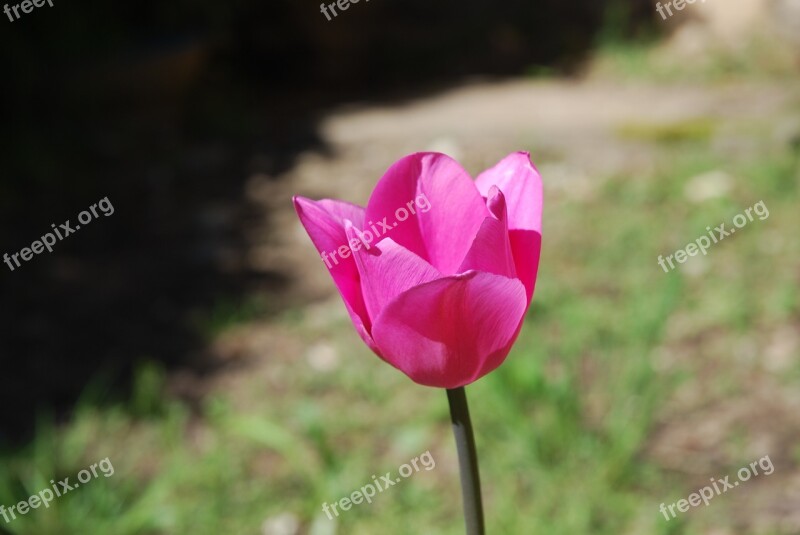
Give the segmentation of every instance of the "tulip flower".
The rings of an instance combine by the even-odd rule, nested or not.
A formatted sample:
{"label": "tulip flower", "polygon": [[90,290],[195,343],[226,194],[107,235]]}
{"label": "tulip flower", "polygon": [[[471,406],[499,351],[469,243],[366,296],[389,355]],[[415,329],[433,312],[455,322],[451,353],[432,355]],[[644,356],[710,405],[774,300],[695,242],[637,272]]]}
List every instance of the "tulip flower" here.
{"label": "tulip flower", "polygon": [[449,389],[464,386],[491,372],[503,362],[518,334],[534,290],[540,252],[542,199],[541,179],[526,153],[513,153],[473,181],[458,163],[441,153],[415,153],[400,160],[389,169],[377,185],[365,209],[342,201],[294,198],[300,220],[326,263],[359,335],[376,354],[419,384]]}
{"label": "tulip flower", "polygon": [[471,533],[482,533],[477,464],[463,388],[497,368],[505,359],[519,333],[534,292],[541,243],[542,181],[527,152],[516,152],[473,179],[456,161],[440,153],[414,153],[394,163],[380,179],[365,208],[341,201],[293,198],[298,216],[331,273],[358,334],[378,356],[421,385],[447,389],[462,465],[465,507],[468,501],[479,504],[473,513]]}

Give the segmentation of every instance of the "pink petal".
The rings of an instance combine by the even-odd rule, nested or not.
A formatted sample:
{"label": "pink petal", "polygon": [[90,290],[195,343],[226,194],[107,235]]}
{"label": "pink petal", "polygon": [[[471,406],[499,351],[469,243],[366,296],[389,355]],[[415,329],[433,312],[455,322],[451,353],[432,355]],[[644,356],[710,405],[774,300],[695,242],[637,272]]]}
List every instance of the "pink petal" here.
{"label": "pink petal", "polygon": [[491,215],[485,219],[475,238],[471,247],[458,271],[462,273],[471,270],[475,270],[500,275],[511,278],[517,277],[507,223],[507,216],[506,203],[503,194],[498,188],[493,186],[486,204]]}
{"label": "pink petal", "polygon": [[542,239],[541,234],[537,231],[521,230],[509,230],[509,237],[515,261],[517,276],[522,282],[526,289],[526,297],[529,304],[530,304],[535,288],[540,258],[541,244]]}
{"label": "pink petal", "polygon": [[531,162],[529,152],[517,152],[509,155],[492,168],[480,174],[476,180],[476,186],[483,196],[488,197],[492,186],[497,186],[503,193],[507,201],[508,223],[511,246],[514,256],[518,278],[525,284],[528,303],[533,294],[539,262],[541,243],[541,225],[543,205],[543,196],[541,176]]}
{"label": "pink petal", "polygon": [[543,203],[542,182],[540,174],[531,162],[529,152],[517,152],[509,155],[493,167],[480,174],[474,182],[483,197],[488,197],[491,186],[497,186],[504,194],[508,204],[509,228],[513,230],[519,229],[537,231],[541,234],[541,224]]}
{"label": "pink petal", "polygon": [[[441,278],[442,274],[426,261],[398,244],[391,238],[385,238],[379,244],[366,247],[355,247],[353,255],[361,277],[362,293],[370,318],[376,318],[389,302],[403,292],[415,286]],[[352,225],[346,224],[348,238],[358,240],[358,234]]]}
{"label": "pink petal", "polygon": [[506,357],[519,331],[526,307],[525,289],[519,280],[486,273],[471,271],[464,274],[439,279],[408,290],[392,301],[375,321],[373,336],[385,360],[404,372],[415,382],[432,387],[454,388],[471,383],[498,367]]}
{"label": "pink petal", "polygon": [[[381,232],[378,239],[388,235],[398,244],[408,249],[427,261],[445,275],[455,274],[467,253],[483,221],[489,214],[471,178],[457,162],[445,155],[437,153],[416,153],[401,159],[386,172],[375,188],[366,209],[366,228],[376,228]],[[410,211],[410,206],[416,211],[403,222],[403,211]]]}
{"label": "pink petal", "polygon": [[368,314],[361,291],[361,282],[359,272],[348,248],[343,256],[338,249],[349,244],[344,225],[345,219],[357,224],[363,224],[364,209],[358,206],[334,200],[315,201],[297,196],[292,199],[300,220],[320,254],[324,254],[323,258],[344,301],[349,314],[357,331],[367,345],[377,353],[378,350],[370,334],[372,323]]}

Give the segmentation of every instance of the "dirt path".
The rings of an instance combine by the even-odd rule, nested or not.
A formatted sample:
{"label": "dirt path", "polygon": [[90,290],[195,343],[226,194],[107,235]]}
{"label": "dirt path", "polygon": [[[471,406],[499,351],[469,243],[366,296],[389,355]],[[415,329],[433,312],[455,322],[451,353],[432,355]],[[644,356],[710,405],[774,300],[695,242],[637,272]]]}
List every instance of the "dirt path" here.
{"label": "dirt path", "polygon": [[253,231],[250,261],[255,269],[272,269],[291,274],[296,283],[293,291],[305,300],[330,295],[333,289],[290,205],[292,195],[300,194],[313,198],[334,197],[365,205],[373,186],[388,166],[402,155],[421,150],[438,150],[456,157],[472,175],[489,166],[511,150],[530,150],[545,179],[545,188],[566,190],[573,195],[588,195],[601,178],[618,173],[635,174],[652,166],[658,147],[639,138],[658,134],[660,128],[678,124],[678,129],[703,129],[706,123],[722,133],[714,142],[741,151],[736,135],[723,133],[728,125],[771,117],[778,119],[793,97],[791,89],[778,85],[741,84],[719,87],[624,85],[596,82],[540,81],[519,80],[500,83],[479,83],[406,103],[338,110],[331,113],[321,124],[322,137],[331,148],[331,154],[303,153],[294,168],[279,178],[256,175],[248,179],[249,200],[264,207],[264,224]]}

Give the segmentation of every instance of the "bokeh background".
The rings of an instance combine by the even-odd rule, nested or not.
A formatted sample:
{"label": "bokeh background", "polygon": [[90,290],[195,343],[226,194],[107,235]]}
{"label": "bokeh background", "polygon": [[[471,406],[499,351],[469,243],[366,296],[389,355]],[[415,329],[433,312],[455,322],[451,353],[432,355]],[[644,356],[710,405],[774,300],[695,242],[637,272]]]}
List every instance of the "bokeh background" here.
{"label": "bokeh background", "polygon": [[[377,0],[355,4],[329,23],[314,2],[196,1],[67,4],[57,0],[12,22],[1,18],[0,253],[13,254],[106,196],[115,209],[12,272],[0,263],[0,504],[8,507],[108,456],[116,471],[8,524],[0,517],[0,535],[228,534],[289,535],[463,533],[457,464],[444,392],[417,386],[370,354],[355,334],[325,268],[293,214],[291,195],[339,198],[363,204],[385,169],[408,152],[438,150],[457,158],[473,176],[514,150],[529,150],[545,181],[544,245],[537,292],[521,336],[503,368],[468,388],[479,451],[489,533],[660,534],[800,534],[800,244],[800,5],[794,0],[707,0],[662,19],[651,1],[434,2]],[[426,451],[436,460],[436,469],[424,471],[331,521],[320,509]],[[667,522],[658,510],[662,502],[670,504],[768,454],[776,469]],[[770,213],[668,274],[656,262],[763,199]]]}

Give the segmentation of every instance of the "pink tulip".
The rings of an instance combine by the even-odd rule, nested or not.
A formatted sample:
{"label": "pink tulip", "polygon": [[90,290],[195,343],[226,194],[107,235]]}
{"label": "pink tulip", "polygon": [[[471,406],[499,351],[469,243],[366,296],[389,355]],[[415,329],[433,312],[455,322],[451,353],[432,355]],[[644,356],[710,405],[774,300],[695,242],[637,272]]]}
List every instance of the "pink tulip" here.
{"label": "pink tulip", "polygon": [[295,207],[301,221],[330,271],[359,335],[376,354],[419,384],[450,389],[468,385],[497,368],[505,359],[522,326],[523,319],[534,291],[541,244],[542,182],[527,153],[517,151],[479,175],[475,182],[456,161],[440,153],[417,153],[405,157],[389,168],[372,193],[366,209],[341,201],[294,198]]}

